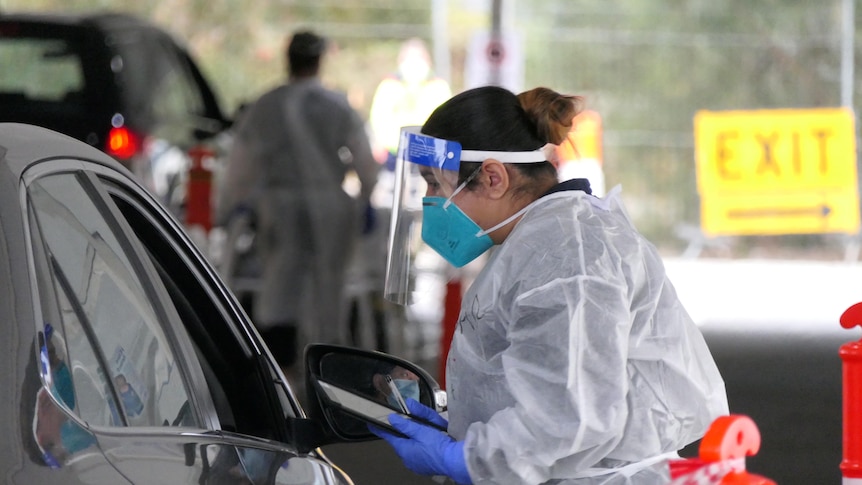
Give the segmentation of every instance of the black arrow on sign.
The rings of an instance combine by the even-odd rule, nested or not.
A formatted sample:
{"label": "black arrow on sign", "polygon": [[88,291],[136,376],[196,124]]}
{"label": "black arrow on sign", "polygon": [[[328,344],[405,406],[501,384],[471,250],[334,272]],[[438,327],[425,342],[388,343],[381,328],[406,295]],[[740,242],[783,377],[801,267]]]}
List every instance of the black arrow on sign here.
{"label": "black arrow on sign", "polygon": [[738,209],[728,211],[727,216],[732,219],[760,218],[765,217],[787,217],[810,216],[826,218],[831,212],[831,208],[827,205],[821,205],[823,206],[791,208],[770,208],[748,209]]}

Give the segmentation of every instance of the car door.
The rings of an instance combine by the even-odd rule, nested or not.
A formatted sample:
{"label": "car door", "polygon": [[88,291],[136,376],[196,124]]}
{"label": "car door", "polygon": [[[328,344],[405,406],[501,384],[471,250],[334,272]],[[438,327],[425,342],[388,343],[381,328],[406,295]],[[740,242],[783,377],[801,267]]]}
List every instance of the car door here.
{"label": "car door", "polygon": [[100,450],[110,463],[132,483],[349,483],[348,479],[315,452],[301,453],[291,443],[288,419],[302,416],[288,386],[239,307],[183,231],[162,206],[125,173],[111,166],[77,159],[56,159],[35,164],[24,173],[33,261],[38,270],[40,303],[47,318],[39,326],[41,371],[48,397],[82,433],[72,434],[66,452],[55,457],[57,468],[73,465],[76,446]]}
{"label": "car door", "polygon": [[[293,439],[298,432],[285,424],[291,420],[303,421],[303,415],[292,392],[278,367],[235,299],[188,237],[162,207],[149,203],[140,188],[126,184],[105,171],[101,178],[107,190],[149,256],[179,315],[183,329],[193,342],[196,356],[204,372],[207,387],[212,396],[222,436],[237,449],[229,455],[253,483],[315,484],[346,483],[350,480],[315,451],[302,453]],[[221,463],[232,463],[227,458]]]}

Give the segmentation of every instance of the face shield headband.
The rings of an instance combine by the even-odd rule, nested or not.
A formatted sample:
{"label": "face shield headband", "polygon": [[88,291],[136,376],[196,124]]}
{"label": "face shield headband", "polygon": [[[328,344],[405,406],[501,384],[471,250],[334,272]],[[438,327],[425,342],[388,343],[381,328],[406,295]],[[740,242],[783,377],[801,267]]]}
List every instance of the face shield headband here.
{"label": "face shield headband", "polygon": [[[401,142],[399,148],[399,155],[403,155],[403,162],[408,162],[421,167],[427,167],[435,170],[435,175],[444,183],[452,188],[456,185],[461,162],[481,162],[492,158],[504,163],[537,163],[547,161],[547,157],[542,149],[530,151],[516,152],[480,150],[462,150],[460,143],[424,135],[418,132],[418,127],[404,127],[402,131]],[[450,192],[447,196],[455,195]]]}
{"label": "face shield headband", "polygon": [[[492,243],[487,234],[516,218],[518,213],[485,232],[452,202],[452,198],[464,188],[477,171],[462,183],[458,183],[461,162],[482,162],[492,158],[504,163],[536,163],[548,161],[544,150],[517,152],[474,150],[462,150],[460,143],[420,134],[419,127],[403,127],[396,162],[393,204],[390,225],[389,246],[384,294],[387,299],[398,304],[416,303],[413,286],[417,280],[415,258],[423,249],[423,241],[456,267],[462,266],[488,249]],[[433,208],[433,218],[423,222],[422,214],[431,212],[428,208]]]}

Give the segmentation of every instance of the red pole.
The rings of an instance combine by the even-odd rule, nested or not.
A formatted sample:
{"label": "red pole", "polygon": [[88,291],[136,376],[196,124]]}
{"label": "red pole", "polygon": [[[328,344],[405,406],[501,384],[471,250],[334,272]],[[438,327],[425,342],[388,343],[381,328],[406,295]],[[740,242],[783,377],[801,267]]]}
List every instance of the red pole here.
{"label": "red pole", "polygon": [[777,485],[774,481],[765,477],[747,472],[745,468],[745,457],[756,455],[760,448],[761,438],[758,428],[750,417],[743,415],[724,415],[714,420],[701,441],[699,448],[699,458],[670,460],[669,464],[672,481],[670,485],[716,484],[725,485]]}
{"label": "red pole", "polygon": [[189,169],[186,199],[185,221],[188,227],[199,225],[207,234],[212,227],[211,193],[212,189],[212,172],[207,164],[214,155],[212,150],[202,145],[198,145],[190,149],[188,153],[191,160],[191,165]]}
{"label": "red pole", "polygon": [[462,287],[460,278],[455,277],[446,283],[446,292],[444,300],[444,315],[442,321],[442,327],[440,346],[440,354],[438,380],[442,389],[445,389],[446,384],[445,380],[446,362],[450,346],[458,320],[461,304],[461,297]]}
{"label": "red pole", "polygon": [[[843,407],[843,459],[840,466],[844,479],[862,479],[862,341],[844,343],[839,350],[839,355],[842,361]],[[857,303],[846,310],[840,319],[842,327],[849,329],[862,324],[862,303]]]}

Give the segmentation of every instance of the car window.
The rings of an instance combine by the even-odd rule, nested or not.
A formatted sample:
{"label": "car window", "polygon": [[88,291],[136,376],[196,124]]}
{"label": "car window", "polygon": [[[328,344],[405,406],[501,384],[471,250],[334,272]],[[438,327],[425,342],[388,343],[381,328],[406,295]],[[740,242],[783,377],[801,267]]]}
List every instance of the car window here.
{"label": "car window", "polygon": [[202,116],[204,112],[203,102],[194,80],[182,59],[174,49],[167,45],[162,45],[165,49],[165,60],[176,65],[176,68],[167,71],[158,86],[153,101],[154,116],[161,119],[188,119],[198,116]]}
{"label": "car window", "polygon": [[122,57],[122,70],[119,74],[129,86],[127,92],[132,98],[132,105],[149,108],[154,119],[164,124],[186,122],[205,113],[204,102],[193,77],[183,57],[177,52],[177,48],[161,36],[138,34],[118,42],[116,46]]}
{"label": "car window", "polygon": [[80,102],[85,83],[80,46],[73,38],[51,38],[17,37],[0,35],[0,65],[16,67],[12,69],[0,69],[0,98],[9,102],[16,96],[36,101],[59,102]]}
{"label": "car window", "polygon": [[198,359],[223,430],[252,436],[289,442],[289,435],[285,426],[285,418],[299,415],[287,386],[279,377],[272,360],[255,343],[250,324],[245,319],[238,303],[217,280],[214,270],[206,263],[189,238],[183,235],[180,228],[166,219],[150,204],[124,186],[105,180],[109,192],[137,238],[148,254],[177,311],[183,327],[194,344],[194,355],[187,357]]}
{"label": "car window", "polygon": [[153,304],[153,289],[141,275],[141,267],[127,241],[110,220],[77,175],[66,173],[45,176],[33,181],[27,188],[34,222],[30,231],[37,231],[48,259],[60,314],[60,322],[46,322],[46,336],[50,335],[55,349],[61,349],[64,364],[68,365],[75,396],[63,402],[90,424],[150,426],[181,425],[198,425],[189,411],[189,395],[175,356],[163,327],[163,317]]}

